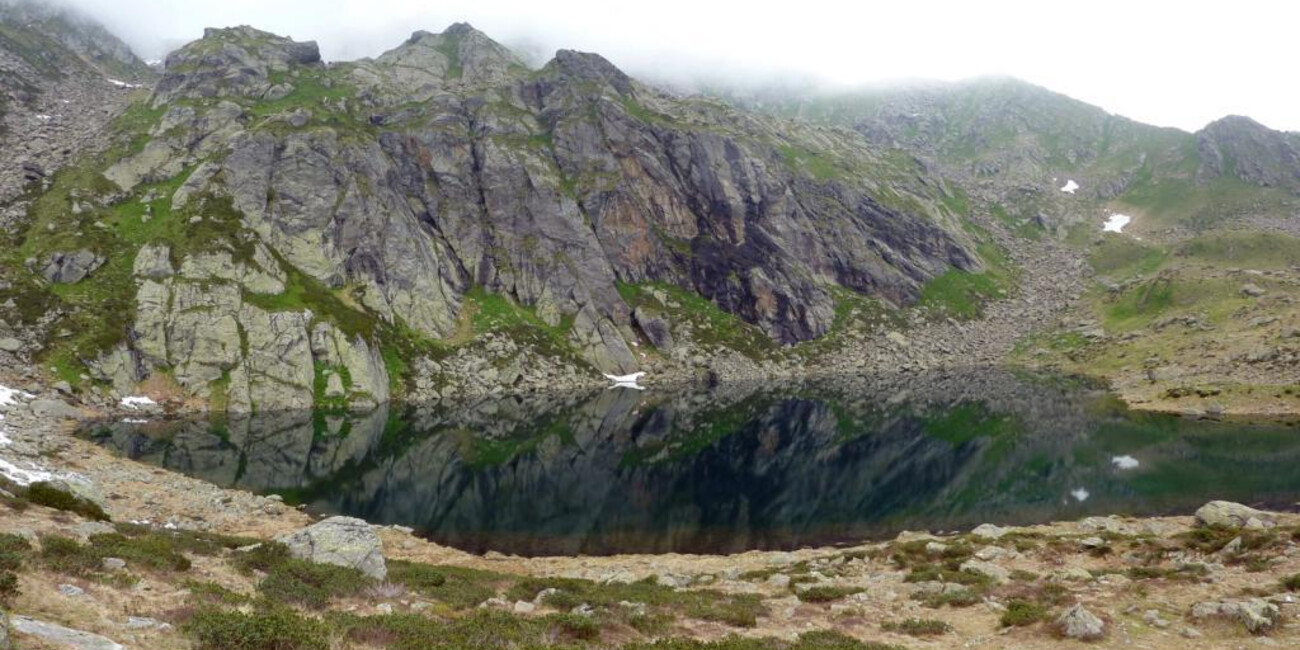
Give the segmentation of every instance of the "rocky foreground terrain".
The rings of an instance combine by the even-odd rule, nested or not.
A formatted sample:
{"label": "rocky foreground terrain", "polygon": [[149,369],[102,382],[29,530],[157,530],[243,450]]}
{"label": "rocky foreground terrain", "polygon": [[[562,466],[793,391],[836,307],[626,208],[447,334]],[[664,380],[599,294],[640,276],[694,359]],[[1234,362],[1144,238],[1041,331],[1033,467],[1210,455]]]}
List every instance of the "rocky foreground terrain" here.
{"label": "rocky foreground terrain", "polygon": [[0,502],[0,599],[8,627],[0,626],[0,647],[31,648],[440,648],[592,647],[879,649],[968,647],[1011,648],[1083,647],[1186,648],[1289,647],[1297,643],[1300,582],[1300,517],[1223,502],[1208,503],[1193,516],[1133,520],[1104,516],[1022,529],[982,525],[970,531],[941,533],[905,532],[892,541],[848,547],[716,556],[509,557],[498,554],[472,555],[419,540],[401,527],[372,527],[356,519],[334,518],[317,522],[277,500],[229,490],[121,459],[66,433],[77,411],[55,396],[6,393],[2,451],[23,461],[6,467]]}

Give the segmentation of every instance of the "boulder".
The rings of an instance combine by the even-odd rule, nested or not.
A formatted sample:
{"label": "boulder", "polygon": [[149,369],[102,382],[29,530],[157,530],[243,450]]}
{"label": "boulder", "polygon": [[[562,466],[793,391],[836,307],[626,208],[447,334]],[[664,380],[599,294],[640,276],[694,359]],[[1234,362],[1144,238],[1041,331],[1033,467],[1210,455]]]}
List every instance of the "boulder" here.
{"label": "boulder", "polygon": [[1102,639],[1105,634],[1105,625],[1104,621],[1089,611],[1082,605],[1076,604],[1060,615],[1056,621],[1062,635],[1068,638],[1087,641]]}
{"label": "boulder", "polygon": [[1275,526],[1275,519],[1272,515],[1238,503],[1223,501],[1212,501],[1199,508],[1195,514],[1197,522],[1202,525],[1209,526],[1263,528]]}
{"label": "boulder", "polygon": [[670,325],[667,319],[660,315],[649,311],[644,307],[638,307],[632,312],[633,320],[654,347],[662,352],[671,353],[675,343],[671,333]]}
{"label": "boulder", "polygon": [[971,559],[963,563],[959,568],[963,571],[973,573],[985,576],[993,580],[993,582],[1000,584],[1010,581],[1010,572],[1006,569],[994,563],[975,559]]}
{"label": "boulder", "polygon": [[72,648],[76,650],[125,650],[124,646],[102,636],[49,623],[26,616],[14,616],[12,620],[12,629],[24,635],[36,637],[54,646]]}
{"label": "boulder", "polygon": [[0,350],[7,352],[16,352],[22,349],[23,343],[18,339],[11,337],[6,337],[4,338],[0,338]]}
{"label": "boulder", "polygon": [[40,398],[30,402],[30,408],[33,414],[39,418],[70,419],[79,419],[82,415],[81,410],[61,400],[54,398]]}
{"label": "boulder", "polygon": [[314,562],[354,568],[377,580],[382,580],[387,576],[381,541],[371,526],[364,521],[356,518],[336,516],[324,520],[294,533],[276,539],[288,547],[292,556]]}
{"label": "boulder", "polygon": [[1196,603],[1190,613],[1193,619],[1219,618],[1240,622],[1251,634],[1263,634],[1269,632],[1279,623],[1280,611],[1277,606],[1260,598],[1253,599],[1206,602]]}
{"label": "boulder", "polygon": [[998,539],[1009,532],[1007,529],[991,524],[985,523],[975,528],[970,532],[974,535],[990,539]]}
{"label": "boulder", "polygon": [[41,274],[47,281],[57,284],[70,284],[79,282],[101,266],[105,261],[104,257],[88,250],[83,249],[70,252],[58,252],[52,253],[41,270]]}

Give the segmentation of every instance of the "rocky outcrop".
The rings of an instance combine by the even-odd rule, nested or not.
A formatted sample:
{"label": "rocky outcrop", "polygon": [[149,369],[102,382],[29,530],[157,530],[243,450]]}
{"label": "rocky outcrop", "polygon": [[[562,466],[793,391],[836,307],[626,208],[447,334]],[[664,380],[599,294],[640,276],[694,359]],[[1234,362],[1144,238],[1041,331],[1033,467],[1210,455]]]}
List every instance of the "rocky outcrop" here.
{"label": "rocky outcrop", "polygon": [[1253,598],[1244,600],[1231,600],[1197,603],[1192,608],[1190,614],[1192,619],[1218,618],[1237,622],[1244,626],[1251,634],[1266,634],[1280,623],[1280,611],[1277,606],[1263,599]]}
{"label": "rocky outcrop", "polygon": [[52,254],[41,269],[41,275],[49,282],[57,284],[71,284],[79,282],[101,266],[104,262],[104,258],[89,250],[78,250],[71,252],[57,252]]}
{"label": "rocky outcrop", "polygon": [[348,517],[331,517],[290,535],[276,539],[288,547],[292,556],[313,562],[353,568],[376,580],[382,580],[387,576],[381,541],[371,526],[362,520]]}
{"label": "rocky outcrop", "polygon": [[1205,181],[1227,175],[1257,186],[1290,188],[1300,191],[1300,134],[1292,134],[1275,131],[1247,117],[1229,116],[1211,123],[1195,135],[1199,157],[1198,179]]}
{"label": "rocky outcrop", "polygon": [[[597,55],[563,50],[540,71],[530,73],[514,55],[468,25],[456,24],[441,34],[422,32],[376,59],[325,67],[313,43],[300,43],[247,28],[216,30],[172,54],[151,103],[166,113],[141,151],[105,173],[125,191],[196,167],[172,197],[172,207],[203,214],[194,197],[227,197],[253,243],[253,259],[240,261],[233,251],[191,251],[173,269],[154,247],[137,256],[139,314],[133,347],[154,367],[177,367],[177,381],[197,395],[228,371],[232,392],[252,366],[237,359],[235,340],[255,351],[257,339],[295,359],[305,358],[290,341],[261,335],[262,325],[297,329],[282,316],[265,316],[223,286],[237,286],[245,293],[276,295],[286,289],[270,258],[330,289],[348,288],[367,317],[437,339],[454,333],[469,290],[480,286],[534,312],[550,327],[562,326],[567,344],[599,371],[631,371],[642,365],[631,344],[640,334],[664,352],[675,344],[666,315],[643,312],[637,321],[617,290],[618,283],[668,282],[698,293],[786,344],[821,336],[834,321],[837,285],[899,304],[915,300],[924,282],[951,269],[978,270],[981,264],[963,237],[923,210],[899,210],[878,198],[879,185],[848,170],[874,155],[861,141],[844,144],[844,174],[815,179],[793,167],[774,139],[802,152],[822,145],[824,134],[787,132],[788,126],[696,107],[639,84]],[[323,378],[324,389],[382,399],[375,338],[347,336],[352,352],[312,360],[348,369]],[[274,383],[297,395],[275,403],[301,400],[301,377],[273,371]],[[197,296],[183,286],[194,282],[221,284]],[[265,114],[268,99],[286,107],[281,114]]]}

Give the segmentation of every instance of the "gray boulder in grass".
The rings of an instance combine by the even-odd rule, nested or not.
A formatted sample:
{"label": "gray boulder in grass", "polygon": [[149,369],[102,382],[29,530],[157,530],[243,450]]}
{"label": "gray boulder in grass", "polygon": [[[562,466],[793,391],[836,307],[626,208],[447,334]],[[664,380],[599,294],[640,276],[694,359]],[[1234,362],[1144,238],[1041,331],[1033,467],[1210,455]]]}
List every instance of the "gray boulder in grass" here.
{"label": "gray boulder in grass", "polygon": [[1066,637],[1086,641],[1100,640],[1105,634],[1105,622],[1081,605],[1076,604],[1060,615],[1056,621],[1062,635]]}
{"label": "gray boulder in grass", "polygon": [[1265,528],[1274,526],[1276,522],[1273,515],[1238,503],[1226,501],[1211,501],[1197,510],[1195,516],[1198,523],[1208,526],[1218,526],[1234,528],[1244,527],[1251,528]]}
{"label": "gray boulder in grass", "polygon": [[377,580],[383,580],[386,576],[386,567],[381,540],[370,525],[361,519],[338,516],[324,520],[291,534],[276,539],[285,544],[293,557],[308,560],[312,562],[354,568],[366,575]]}

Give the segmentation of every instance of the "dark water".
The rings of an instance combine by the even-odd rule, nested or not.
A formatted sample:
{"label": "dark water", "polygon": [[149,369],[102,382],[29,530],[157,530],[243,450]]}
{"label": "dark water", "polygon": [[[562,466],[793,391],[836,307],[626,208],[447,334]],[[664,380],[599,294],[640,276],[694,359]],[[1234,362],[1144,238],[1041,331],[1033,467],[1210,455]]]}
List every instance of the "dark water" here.
{"label": "dark water", "polygon": [[223,485],[281,495],[316,512],[350,514],[376,523],[409,525],[435,541],[473,551],[493,550],[524,555],[635,552],[730,552],[751,549],[784,549],[892,536],[902,529],[956,530],[988,522],[1011,524],[1076,518],[1092,514],[1185,514],[1216,498],[1289,509],[1300,496],[1300,428],[1281,424],[1229,424],[1129,412],[1107,393],[1080,380],[985,369],[945,374],[856,377],[791,385],[725,385],[707,389],[638,391],[621,389],[575,394],[483,399],[424,407],[384,408],[365,414],[287,412],[224,420],[100,425],[86,434],[125,455]]}

